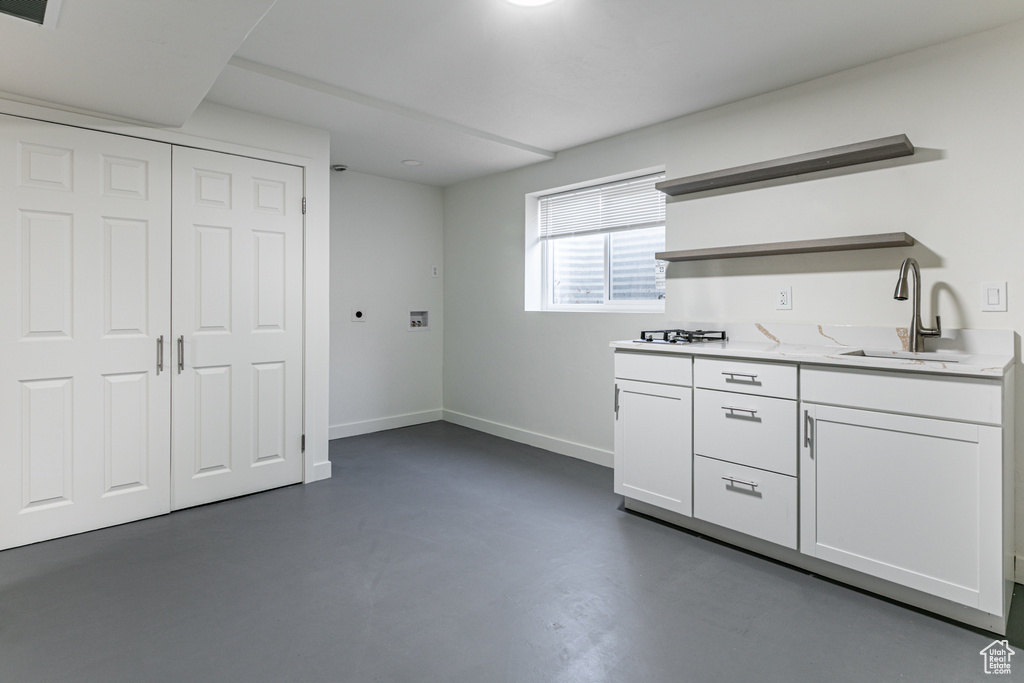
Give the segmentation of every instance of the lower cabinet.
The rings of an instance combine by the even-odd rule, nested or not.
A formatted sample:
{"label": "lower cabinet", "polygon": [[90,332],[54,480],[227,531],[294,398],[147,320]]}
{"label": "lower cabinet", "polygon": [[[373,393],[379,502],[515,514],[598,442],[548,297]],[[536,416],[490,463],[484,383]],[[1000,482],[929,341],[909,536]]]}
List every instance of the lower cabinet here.
{"label": "lower cabinet", "polygon": [[692,387],[692,359],[687,356],[659,356],[648,354],[615,354],[615,454],[614,489],[616,493],[687,516],[692,515]]}
{"label": "lower cabinet", "polygon": [[684,515],[691,515],[692,450],[690,433],[692,401],[691,388],[623,380],[617,382],[617,415],[615,425],[615,492]]}
{"label": "lower cabinet", "polygon": [[627,498],[626,506],[656,516],[665,509],[665,520],[751,548],[767,555],[981,627],[1005,633],[1013,582],[1013,372],[991,378],[700,357],[687,361],[673,354],[616,352],[615,491]]}
{"label": "lower cabinet", "polygon": [[968,606],[1000,614],[1003,602],[1003,554],[1002,429],[998,427],[812,404],[806,404],[800,481],[802,510],[801,549],[806,554]]}
{"label": "lower cabinet", "polygon": [[694,464],[694,517],[793,549],[797,548],[797,478],[701,456],[696,456]]}

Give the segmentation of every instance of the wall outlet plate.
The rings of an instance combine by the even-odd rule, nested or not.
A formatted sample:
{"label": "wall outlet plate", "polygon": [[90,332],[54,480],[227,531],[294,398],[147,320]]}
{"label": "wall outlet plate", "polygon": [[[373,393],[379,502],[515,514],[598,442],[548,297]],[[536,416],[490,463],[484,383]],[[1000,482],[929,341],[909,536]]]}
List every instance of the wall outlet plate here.
{"label": "wall outlet plate", "polygon": [[366,312],[364,308],[353,308],[351,314],[351,320],[354,322],[362,322],[366,320]]}
{"label": "wall outlet plate", "polygon": [[1007,291],[1007,284],[1004,280],[994,282],[985,282],[981,283],[981,311],[986,312],[1007,312],[1007,307],[1006,299]]}
{"label": "wall outlet plate", "polygon": [[790,286],[777,288],[775,296],[775,306],[776,310],[792,310],[792,287]]}
{"label": "wall outlet plate", "polygon": [[435,265],[434,264],[431,268],[431,275],[434,279],[435,278],[439,277],[439,266]]}

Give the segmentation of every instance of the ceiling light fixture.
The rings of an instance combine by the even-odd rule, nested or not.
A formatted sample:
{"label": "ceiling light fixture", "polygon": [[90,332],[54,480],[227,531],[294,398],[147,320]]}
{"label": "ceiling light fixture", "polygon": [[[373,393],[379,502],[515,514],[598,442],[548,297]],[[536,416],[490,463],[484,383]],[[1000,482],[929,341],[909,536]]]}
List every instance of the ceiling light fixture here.
{"label": "ceiling light fixture", "polygon": [[529,7],[535,7],[544,5],[549,4],[555,0],[505,0],[510,3],[518,6]]}
{"label": "ceiling light fixture", "polygon": [[406,159],[401,162],[403,165],[413,167],[420,166],[422,162],[414,159]]}

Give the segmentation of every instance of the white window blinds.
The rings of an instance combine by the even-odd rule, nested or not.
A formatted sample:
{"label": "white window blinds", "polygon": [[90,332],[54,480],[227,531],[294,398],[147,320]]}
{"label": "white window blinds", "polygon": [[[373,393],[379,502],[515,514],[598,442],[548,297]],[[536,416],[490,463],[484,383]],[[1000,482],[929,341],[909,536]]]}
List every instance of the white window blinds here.
{"label": "white window blinds", "polygon": [[665,221],[665,194],[655,189],[655,183],[665,178],[664,172],[568,191],[539,198],[540,222],[540,237],[544,239],[584,233],[599,233],[664,226]]}

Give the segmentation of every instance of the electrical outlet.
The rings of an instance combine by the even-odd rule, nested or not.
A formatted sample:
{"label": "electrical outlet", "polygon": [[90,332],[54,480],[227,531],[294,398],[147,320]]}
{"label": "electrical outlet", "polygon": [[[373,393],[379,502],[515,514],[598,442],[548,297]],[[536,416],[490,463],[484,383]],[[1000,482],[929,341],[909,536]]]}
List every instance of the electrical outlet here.
{"label": "electrical outlet", "polygon": [[439,277],[439,266],[435,265],[433,265],[431,271],[432,277],[435,278]]}
{"label": "electrical outlet", "polygon": [[780,287],[776,289],[775,304],[776,310],[792,310],[792,287]]}

